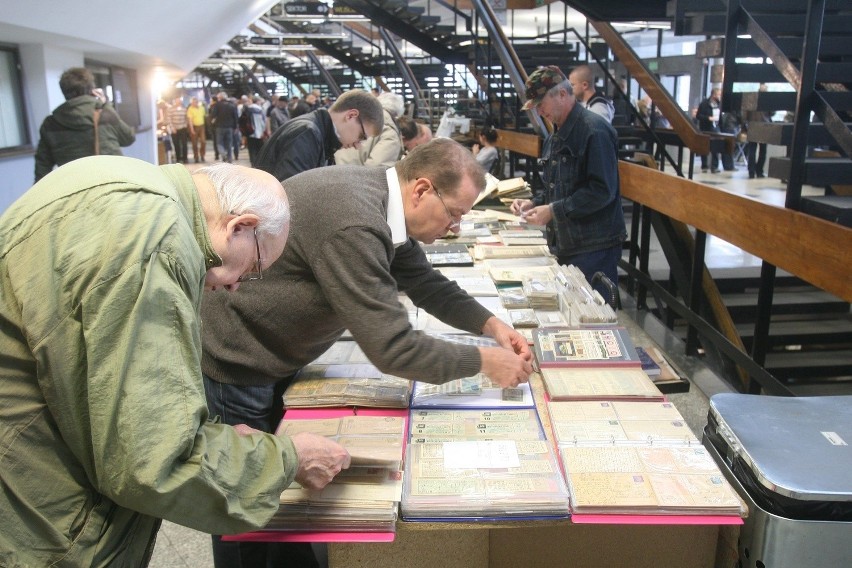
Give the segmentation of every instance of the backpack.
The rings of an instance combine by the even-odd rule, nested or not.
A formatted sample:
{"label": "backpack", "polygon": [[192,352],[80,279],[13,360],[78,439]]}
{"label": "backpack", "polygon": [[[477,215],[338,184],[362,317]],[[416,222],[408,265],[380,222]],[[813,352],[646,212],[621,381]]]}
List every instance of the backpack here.
{"label": "backpack", "polygon": [[254,128],[252,118],[247,105],[243,110],[241,114],[238,119],[238,127],[241,133],[245,136],[250,136],[254,134]]}

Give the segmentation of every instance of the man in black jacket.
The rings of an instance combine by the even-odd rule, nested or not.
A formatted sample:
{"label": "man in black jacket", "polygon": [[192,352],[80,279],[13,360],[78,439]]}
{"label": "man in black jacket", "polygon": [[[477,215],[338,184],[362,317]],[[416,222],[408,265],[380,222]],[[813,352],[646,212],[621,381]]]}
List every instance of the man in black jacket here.
{"label": "man in black jacket", "polygon": [[220,92],[217,96],[217,101],[216,105],[211,107],[210,116],[215,128],[215,142],[222,160],[229,163],[233,161],[232,154],[238,119],[237,107],[232,103],[224,92]]}
{"label": "man in black jacket", "polygon": [[341,147],[348,148],[357,147],[370,136],[376,136],[381,132],[384,122],[382,107],[378,100],[367,92],[355,89],[344,94],[328,109],[321,108],[292,119],[278,129],[264,145],[254,166],[270,173],[281,181],[307,170],[333,164],[334,152]]}

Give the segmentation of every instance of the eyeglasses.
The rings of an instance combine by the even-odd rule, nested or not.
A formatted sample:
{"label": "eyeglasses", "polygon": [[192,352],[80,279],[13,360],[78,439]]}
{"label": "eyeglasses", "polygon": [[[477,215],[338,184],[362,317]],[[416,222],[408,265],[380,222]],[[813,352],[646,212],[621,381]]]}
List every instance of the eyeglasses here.
{"label": "eyeglasses", "polygon": [[254,228],[254,237],[256,245],[257,258],[253,267],[250,271],[240,276],[237,281],[240,282],[263,280],[262,263],[258,239],[257,236],[257,230]]}
{"label": "eyeglasses", "polygon": [[441,194],[435,184],[430,180],[431,185],[442,204],[451,222],[447,228],[451,230],[459,227],[461,222],[461,216],[457,217],[453,215],[443,199]]}
{"label": "eyeglasses", "polygon": [[367,140],[368,137],[362,120],[359,115],[357,118],[361,129],[361,137],[359,137],[359,142],[362,142]]}

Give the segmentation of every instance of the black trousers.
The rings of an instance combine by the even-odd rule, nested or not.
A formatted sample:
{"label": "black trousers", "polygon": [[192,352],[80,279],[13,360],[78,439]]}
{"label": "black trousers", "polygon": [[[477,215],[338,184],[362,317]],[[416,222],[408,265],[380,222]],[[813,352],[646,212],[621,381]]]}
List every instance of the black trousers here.
{"label": "black trousers", "polygon": [[175,160],[180,163],[186,163],[188,159],[188,141],[189,135],[188,128],[182,128],[180,129],[176,129],[172,134],[175,153]]}
{"label": "black trousers", "polygon": [[767,143],[748,142],[745,149],[748,168],[749,177],[763,177],[764,173],[764,169],[767,151]]}
{"label": "black trousers", "polygon": [[[291,376],[275,384],[243,387],[217,382],[203,375],[208,408],[211,416],[219,416],[224,424],[236,425],[241,423],[262,431],[271,432],[275,429],[283,414],[283,406],[282,395],[290,381]],[[213,535],[212,540],[214,563],[215,568],[318,568],[319,564],[310,543],[276,543],[230,542],[222,541],[220,536]]]}

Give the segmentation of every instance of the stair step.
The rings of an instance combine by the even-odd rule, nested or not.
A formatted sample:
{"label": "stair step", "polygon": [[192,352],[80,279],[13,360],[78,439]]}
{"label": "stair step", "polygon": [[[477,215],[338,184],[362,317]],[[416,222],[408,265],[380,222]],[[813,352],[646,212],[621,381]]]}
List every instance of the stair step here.
{"label": "stair step", "polygon": [[[686,15],[701,13],[726,13],[727,7],[727,2],[723,0],[670,0],[667,4],[667,17],[674,17],[679,11]],[[776,0],[743,0],[742,5],[754,14],[768,13],[802,14],[807,11],[807,2],[787,2]],[[825,6],[826,12],[835,12],[849,9],[848,0],[825,0]]]}
{"label": "stair step", "polygon": [[[821,57],[836,57],[852,54],[852,44],[846,36],[823,36],[820,41],[820,48],[819,52]],[[724,56],[725,37],[716,37],[696,43],[696,56],[703,58],[720,58]],[[774,41],[781,51],[790,59],[797,61],[801,58],[803,44],[802,37],[773,37]],[[763,57],[767,55],[750,39],[740,38],[737,42],[736,49],[737,57]]]}
{"label": "stair step", "polygon": [[[845,158],[807,158],[804,164],[803,179],[806,184],[817,186],[848,183],[852,176],[852,160]],[[786,157],[769,158],[769,165],[768,172],[769,176],[784,180],[788,180],[791,169],[791,159]]]}
{"label": "stair step", "polygon": [[[761,285],[761,278],[758,274],[737,277],[728,275],[715,277],[714,280],[719,291],[723,294],[727,294],[751,292],[756,292]],[[799,278],[792,275],[784,274],[776,276],[774,283],[776,292],[791,292],[810,291],[816,289]]]}
{"label": "stair step", "polygon": [[[753,14],[760,27],[771,36],[786,35],[804,35],[806,15],[802,13],[796,14],[773,14]],[[727,12],[720,13],[709,13],[689,15],[684,18],[682,30],[678,30],[677,35],[725,35],[727,30],[726,26]],[[843,34],[852,28],[852,14],[840,12],[827,15],[823,21],[823,34]]]}
{"label": "stair step", "polygon": [[[749,122],[748,127],[748,140],[752,142],[759,142],[784,146],[791,145],[793,136],[793,123]],[[808,124],[807,144],[813,146],[831,146],[836,145],[835,139],[826,129],[823,123],[812,122]],[[846,123],[847,129],[852,129],[852,123]]]}
{"label": "stair step", "polygon": [[[837,344],[852,345],[852,320],[842,319],[779,321],[774,321],[770,323],[768,339],[770,346],[797,345],[832,345]],[[746,344],[750,346],[754,333],[754,324],[741,323],[735,327]]]}
{"label": "stair step", "polygon": [[767,353],[764,366],[772,374],[782,380],[798,379],[805,380],[819,378],[847,376],[852,376],[852,350],[826,351],[822,350],[816,351],[792,351]]}
{"label": "stair step", "polygon": [[[849,303],[821,290],[814,289],[810,290],[792,292],[778,291],[773,295],[772,315],[819,314],[849,314]],[[733,319],[738,322],[753,321],[757,312],[758,292],[747,292],[743,294],[729,295],[723,295],[723,302],[730,312]]]}
{"label": "stair step", "polygon": [[[788,81],[773,64],[736,63],[731,70],[734,82],[761,83],[788,83]],[[848,81],[852,74],[852,63],[847,62],[835,63],[820,62],[816,67],[816,83],[842,83]]]}
{"label": "stair step", "polygon": [[[755,110],[772,112],[781,110],[794,111],[796,107],[797,92],[738,92],[732,93],[722,101],[724,110],[738,109],[742,111],[751,111]],[[852,91],[818,91],[819,95],[823,98],[830,107],[836,110],[852,110]]]}
{"label": "stair step", "polygon": [[432,28],[432,33],[439,37],[445,37],[454,35],[456,30],[455,26],[449,25],[437,25]]}
{"label": "stair step", "polygon": [[848,227],[852,227],[852,196],[838,195],[832,195],[830,196],[824,196],[802,197],[800,208],[802,212]]}

